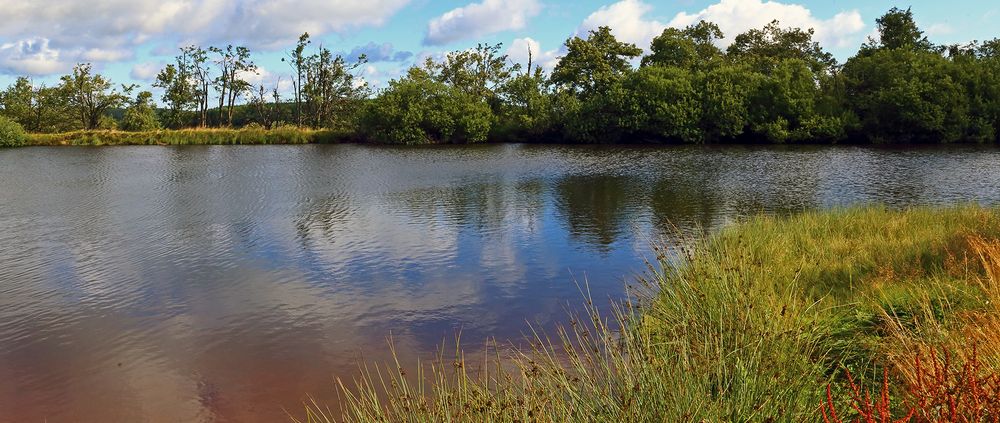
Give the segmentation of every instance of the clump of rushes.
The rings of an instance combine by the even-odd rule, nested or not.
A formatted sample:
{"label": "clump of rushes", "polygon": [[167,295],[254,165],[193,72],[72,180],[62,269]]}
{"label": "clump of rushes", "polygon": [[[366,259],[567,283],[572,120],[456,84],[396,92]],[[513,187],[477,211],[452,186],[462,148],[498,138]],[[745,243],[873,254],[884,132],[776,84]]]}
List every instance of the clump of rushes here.
{"label": "clump of rushes", "polygon": [[[820,403],[848,411],[837,418],[853,420],[860,415],[843,393],[845,367],[855,375],[882,374],[887,396],[900,397],[888,382],[900,377],[884,359],[901,340],[892,327],[915,327],[926,314],[943,326],[961,315],[989,310],[988,300],[972,290],[985,275],[970,236],[992,239],[1000,236],[1000,215],[994,210],[972,205],[947,209],[919,208],[897,211],[877,207],[802,213],[787,217],[756,216],[707,238],[674,243],[691,247],[655,250],[657,255],[646,276],[628,290],[627,300],[612,303],[609,313],[603,315],[585,290],[581,311],[552,333],[533,329],[526,348],[494,348],[480,360],[467,361],[459,346],[454,355],[404,371],[398,361],[384,366],[363,366],[359,378],[337,382],[342,399],[336,412],[310,403],[302,422],[446,421],[545,422],[584,421],[664,422],[669,421],[818,421]],[[896,415],[907,415],[905,411],[886,402],[879,406]],[[863,378],[850,382],[859,387],[867,383]],[[831,385],[837,390],[828,395],[824,388]],[[882,416],[873,402],[874,417]]]}

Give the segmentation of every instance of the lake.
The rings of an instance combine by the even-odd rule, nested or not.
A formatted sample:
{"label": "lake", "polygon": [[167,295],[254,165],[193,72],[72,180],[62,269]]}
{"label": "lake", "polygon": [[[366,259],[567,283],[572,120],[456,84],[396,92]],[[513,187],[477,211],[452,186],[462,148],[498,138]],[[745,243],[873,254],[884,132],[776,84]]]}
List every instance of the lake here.
{"label": "lake", "polygon": [[984,148],[736,147],[612,147],[501,145],[414,148],[310,145],[306,146],[251,146],[52,148],[0,149],[0,409],[0,421],[240,421],[282,421],[288,412],[298,415],[310,395],[322,403],[335,403],[335,377],[353,378],[360,360],[388,360],[387,336],[407,360],[432,357],[441,345],[452,345],[457,332],[471,351],[489,337],[516,342],[530,325],[553,328],[580,299],[579,284],[587,282],[595,299],[622,298],[625,282],[642,272],[651,241],[674,243],[679,235],[710,231],[755,213],[780,213],[876,202],[895,207],[968,203],[1000,204],[1000,150]]}

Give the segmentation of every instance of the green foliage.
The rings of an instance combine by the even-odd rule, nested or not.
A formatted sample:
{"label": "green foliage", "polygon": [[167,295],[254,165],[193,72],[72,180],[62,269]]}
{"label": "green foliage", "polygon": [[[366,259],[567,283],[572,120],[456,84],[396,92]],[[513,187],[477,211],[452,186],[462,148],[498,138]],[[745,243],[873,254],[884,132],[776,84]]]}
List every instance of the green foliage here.
{"label": "green foliage", "polygon": [[967,133],[969,122],[969,98],[965,88],[952,77],[953,63],[933,52],[903,49],[883,49],[850,59],[843,69],[847,84],[847,101],[850,107],[860,118],[860,136],[872,142],[935,142],[948,143],[962,140]]}
{"label": "green foliage", "polygon": [[536,69],[536,73],[519,75],[505,82],[497,91],[499,99],[500,110],[497,114],[497,123],[493,129],[492,139],[531,142],[543,139],[553,131],[553,125],[552,106],[553,98],[547,87],[546,79],[541,69]]}
{"label": "green foliage", "polygon": [[101,75],[92,73],[92,68],[90,64],[80,64],[75,66],[71,74],[62,77],[60,89],[65,96],[70,112],[78,118],[82,129],[99,129],[102,119],[111,108],[119,107],[127,98],[112,87],[111,81]]}
{"label": "green foliage", "polygon": [[723,53],[714,43],[723,37],[723,33],[715,23],[700,21],[696,24],[689,26],[682,30],[674,28],[666,28],[662,34],[653,39],[650,48],[651,54],[642,58],[642,66],[658,65],[663,66],[672,66],[684,68],[705,68],[723,57]]}
{"label": "green foliage", "polygon": [[460,89],[435,80],[423,69],[413,68],[407,77],[390,82],[390,86],[365,106],[360,123],[361,130],[371,141],[401,144],[450,143],[473,143],[486,141],[494,117],[488,105],[479,98]]}
{"label": "green foliage", "polygon": [[575,36],[565,42],[567,53],[553,70],[551,80],[558,88],[573,91],[584,96],[599,94],[613,86],[617,81],[631,70],[630,59],[640,56],[643,51],[632,44],[618,41],[611,32],[610,27],[601,27],[591,32],[586,40]]}
{"label": "green foliage", "polygon": [[120,127],[126,131],[151,131],[160,129],[161,126],[152,103],[152,93],[143,90],[137,97],[133,103],[125,110]]}
{"label": "green foliage", "polygon": [[177,64],[169,64],[159,72],[153,85],[164,90],[162,100],[167,106],[166,122],[169,127],[176,128],[183,126],[186,120],[184,114],[195,102],[194,86],[190,83],[191,79],[187,57],[178,55]]}
{"label": "green foliage", "polygon": [[645,57],[637,46],[619,41],[607,26],[567,39],[564,54],[549,74],[535,63],[530,51],[526,70],[509,60],[501,44],[479,44],[474,48],[450,52],[440,59],[429,59],[374,95],[361,77],[367,58],[347,59],[320,45],[314,50],[308,33],[302,35],[284,60],[291,66],[293,98],[283,100],[278,87],[252,86],[245,79],[257,70],[247,47],[182,47],[178,56],[158,74],[153,85],[163,91],[159,110],[148,95],[130,102],[134,85],[115,89],[111,81],[81,63],[55,87],[36,86],[25,76],[0,93],[0,114],[14,120],[31,133],[49,133],[88,129],[114,129],[109,116],[121,117],[120,128],[143,133],[161,128],[237,127],[254,122],[267,129],[289,122],[301,127],[328,129],[339,140],[398,143],[544,142],[599,143],[664,142],[697,143],[742,142],[793,143],[994,143],[1000,141],[1000,39],[935,47],[917,25],[910,10],[893,8],[877,20],[879,32],[842,66],[814,40],[814,30],[782,27],[778,21],[736,35],[725,52],[715,46],[724,35],[717,25],[705,20],[682,29],[668,28],[654,38]]}
{"label": "green foliage", "polygon": [[500,101],[497,90],[505,86],[520,70],[520,65],[509,65],[507,55],[501,54],[502,44],[489,45],[480,44],[474,49],[449,53],[440,63],[429,59],[426,63],[425,69],[438,81],[449,85],[490,104],[497,111],[500,106]]}
{"label": "green foliage", "polygon": [[28,137],[22,126],[15,121],[0,115],[0,148],[7,147],[17,147],[24,146],[27,142]]}
{"label": "green foliage", "polygon": [[800,59],[786,59],[776,63],[773,69],[765,78],[761,79],[761,84],[752,102],[751,119],[751,130],[763,137],[769,142],[780,143],[791,141],[806,141],[827,139],[835,135],[835,130],[829,127],[835,127],[838,122],[835,118],[817,115],[816,104],[819,93],[812,71],[807,62]]}
{"label": "green foliage", "polygon": [[334,131],[303,129],[293,125],[282,125],[269,130],[258,126],[239,129],[191,129],[164,131],[160,130],[152,131],[131,132],[112,130],[77,131],[55,134],[30,134],[27,143],[31,145],[47,146],[64,145],[87,146],[122,145],[239,145],[328,143],[339,142],[344,139],[343,135]]}
{"label": "green foliage", "polygon": [[648,136],[690,143],[704,142],[704,134],[701,129],[702,107],[696,74],[678,67],[646,66],[630,76],[627,83],[628,91],[635,94],[628,98],[634,103],[629,109],[638,114],[633,129],[637,132]]}
{"label": "green foliage", "polygon": [[918,27],[909,8],[905,10],[894,7],[885,14],[876,20],[877,28],[879,36],[878,40],[870,39],[868,43],[862,47],[862,53],[866,53],[872,50],[886,49],[891,50],[899,49],[929,51],[934,48],[933,44],[925,37],[923,32]]}
{"label": "green foliage", "polygon": [[14,83],[0,94],[0,103],[3,107],[0,114],[18,122],[26,131],[45,133],[66,131],[79,128],[79,122],[69,109],[68,96],[58,87],[47,87],[43,84],[35,87],[28,77],[19,77]]}
{"label": "green foliage", "polygon": [[756,91],[764,78],[761,74],[753,72],[742,66],[724,65],[710,71],[702,79],[700,87],[702,98],[702,127],[707,137],[714,139],[731,139],[743,134],[750,124],[750,111],[752,96]]}
{"label": "green foliage", "polygon": [[92,129],[104,131],[110,131],[117,130],[119,126],[117,121],[114,117],[107,115],[101,115],[98,120],[96,127]]}
{"label": "green foliage", "polygon": [[796,28],[783,29],[777,21],[773,21],[761,29],[752,29],[736,37],[734,41],[727,49],[727,57],[736,62],[749,64],[754,70],[764,73],[772,72],[778,64],[785,60],[796,59],[805,62],[815,75],[820,75],[826,73],[836,65],[836,61],[830,53],[824,51],[820,45],[812,40],[814,29],[803,30]]}

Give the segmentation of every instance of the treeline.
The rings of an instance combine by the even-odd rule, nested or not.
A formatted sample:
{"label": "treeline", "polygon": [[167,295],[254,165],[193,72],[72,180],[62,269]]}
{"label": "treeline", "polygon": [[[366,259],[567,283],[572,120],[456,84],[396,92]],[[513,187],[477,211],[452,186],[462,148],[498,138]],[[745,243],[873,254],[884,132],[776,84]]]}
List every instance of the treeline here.
{"label": "treeline", "polygon": [[290,67],[291,98],[283,98],[277,86],[253,85],[247,81],[257,70],[246,47],[187,47],[157,75],[154,85],[163,91],[159,107],[154,106],[153,93],[130,86],[117,87],[83,63],[53,87],[34,86],[28,78],[21,78],[0,94],[0,113],[32,132],[60,132],[81,129],[119,129],[130,131],[199,127],[284,126],[335,129],[358,141],[386,143],[565,142],[600,143],[647,142],[711,143],[730,142],[795,143],[947,143],[960,142],[993,143],[1000,141],[1000,39],[963,45],[934,45],[917,26],[910,10],[893,8],[877,20],[878,36],[864,44],[857,54],[841,65],[813,39],[813,29],[784,28],[777,22],[738,35],[725,51],[716,45],[725,36],[716,24],[704,21],[683,29],[669,28],[653,40],[646,56],[638,46],[617,40],[607,26],[566,41],[566,53],[550,73],[530,60],[525,67],[511,62],[498,43],[450,53],[440,60],[429,59],[374,94],[357,74],[366,58],[346,59],[322,46],[313,49],[306,33],[284,60]]}

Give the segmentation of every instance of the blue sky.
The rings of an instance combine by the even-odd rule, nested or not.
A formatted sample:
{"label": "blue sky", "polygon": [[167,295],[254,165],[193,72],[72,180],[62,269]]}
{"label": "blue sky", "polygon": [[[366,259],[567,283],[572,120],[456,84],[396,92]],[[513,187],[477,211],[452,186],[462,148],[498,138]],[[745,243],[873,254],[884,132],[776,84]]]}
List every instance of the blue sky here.
{"label": "blue sky", "polygon": [[289,70],[280,60],[301,32],[310,31],[316,41],[342,53],[365,52],[374,60],[362,72],[372,85],[380,86],[426,56],[475,46],[476,42],[503,43],[513,60],[525,60],[527,50],[532,48],[537,61],[551,68],[556,62],[565,38],[604,24],[610,26],[618,37],[647,48],[649,40],[667,26],[682,26],[704,18],[718,23],[729,37],[777,18],[788,26],[816,27],[817,39],[841,61],[849,57],[874,30],[874,20],[892,6],[912,7],[919,24],[935,43],[955,43],[1000,37],[1000,4],[983,0],[921,1],[902,3],[864,1],[666,0],[489,0],[467,1],[397,0],[88,0],[1,0],[6,22],[0,29],[0,85],[7,86],[18,75],[30,75],[37,81],[50,83],[77,62],[90,62],[116,82],[148,85],[153,74],[171,60],[178,46],[192,43],[205,46],[232,43],[250,46],[262,71],[254,82],[287,86]]}

